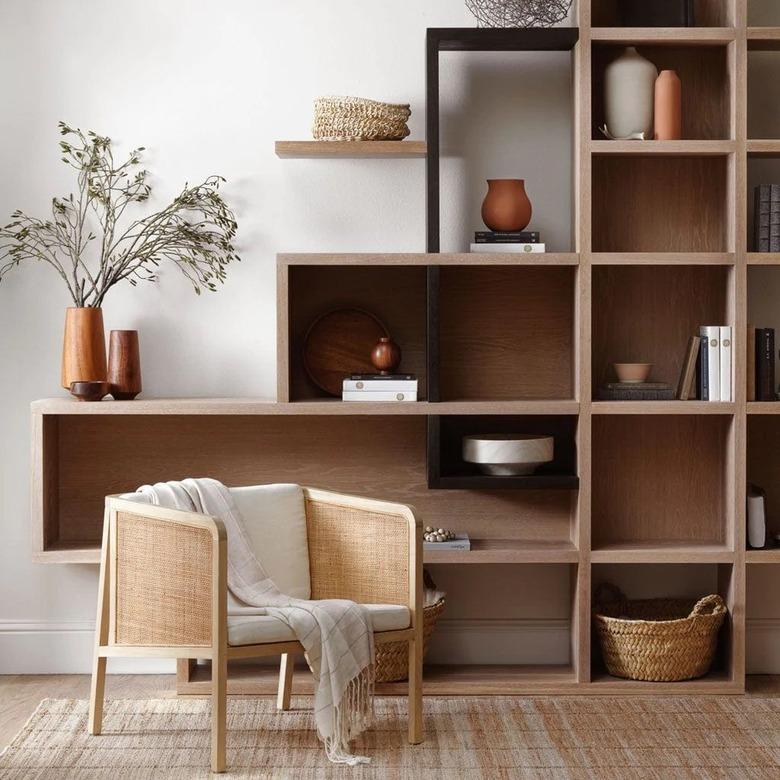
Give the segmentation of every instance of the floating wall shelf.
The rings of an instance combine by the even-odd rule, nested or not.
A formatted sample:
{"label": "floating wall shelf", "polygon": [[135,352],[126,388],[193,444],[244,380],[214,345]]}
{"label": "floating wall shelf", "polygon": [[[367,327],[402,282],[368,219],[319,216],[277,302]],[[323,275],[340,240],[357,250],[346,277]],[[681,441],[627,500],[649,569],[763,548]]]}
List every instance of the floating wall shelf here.
{"label": "floating wall shelf", "polygon": [[426,141],[403,140],[399,141],[275,141],[275,154],[281,158],[424,158],[426,154]]}

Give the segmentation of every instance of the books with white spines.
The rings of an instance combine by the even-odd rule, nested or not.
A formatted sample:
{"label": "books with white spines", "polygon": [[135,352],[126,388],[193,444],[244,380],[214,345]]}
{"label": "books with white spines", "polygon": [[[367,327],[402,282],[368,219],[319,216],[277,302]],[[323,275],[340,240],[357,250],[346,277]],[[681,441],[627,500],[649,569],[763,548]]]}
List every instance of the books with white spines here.
{"label": "books with white spines", "polygon": [[470,550],[470,540],[468,534],[456,534],[455,538],[448,541],[440,542],[430,542],[424,541],[423,544],[424,550]]}
{"label": "books with white spines", "polygon": [[720,326],[700,326],[700,336],[702,339],[701,349],[703,353],[706,349],[706,359],[704,362],[707,372],[706,382],[708,401],[720,401]]}
{"label": "books with white spines", "polygon": [[368,392],[360,390],[356,391],[342,390],[342,401],[371,402],[384,402],[388,401],[405,402],[412,402],[417,401],[417,391],[409,392],[376,391]]}
{"label": "books with white spines", "polygon": [[481,243],[472,243],[470,246],[470,253],[545,253],[545,243],[493,243],[489,244]]}
{"label": "books with white spines", "polygon": [[724,402],[732,402],[732,330],[731,326],[721,326],[719,330],[720,354],[720,400]]}
{"label": "books with white spines", "polygon": [[344,379],[342,388],[343,392],[361,392],[365,393],[386,392],[400,392],[404,393],[411,392],[417,392],[418,388],[418,380],[388,379]]}

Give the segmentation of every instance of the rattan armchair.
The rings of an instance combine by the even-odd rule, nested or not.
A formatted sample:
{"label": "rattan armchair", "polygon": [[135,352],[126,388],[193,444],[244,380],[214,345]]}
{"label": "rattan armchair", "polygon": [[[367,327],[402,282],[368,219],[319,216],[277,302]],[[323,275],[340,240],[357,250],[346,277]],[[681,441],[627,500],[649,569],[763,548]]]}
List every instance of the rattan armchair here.
{"label": "rattan armchair", "polygon": [[[181,659],[210,659],[212,679],[211,771],[225,771],[227,659],[281,655],[278,708],[289,709],[293,669],[289,656],[304,650],[297,641],[232,646],[228,643],[226,566],[227,550],[225,526],[218,518],[142,504],[110,495],[106,501],[99,585],[97,622],[88,727],[93,736],[101,733],[107,657],[165,657]],[[344,598],[367,604],[399,604],[409,608],[409,627],[375,633],[375,642],[409,642],[409,743],[422,742],[422,527],[409,506],[304,488],[304,496],[312,599]]]}

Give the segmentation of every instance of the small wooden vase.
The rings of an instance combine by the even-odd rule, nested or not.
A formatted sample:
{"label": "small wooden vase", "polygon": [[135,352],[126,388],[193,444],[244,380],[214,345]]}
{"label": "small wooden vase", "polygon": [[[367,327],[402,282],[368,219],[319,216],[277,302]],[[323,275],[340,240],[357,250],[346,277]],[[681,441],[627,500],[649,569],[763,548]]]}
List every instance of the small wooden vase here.
{"label": "small wooden vase", "polygon": [[133,400],[142,390],[139,342],[137,330],[113,330],[110,332],[109,351],[108,380],[111,394],[115,400]]}
{"label": "small wooden vase", "polygon": [[494,179],[487,180],[488,190],[482,205],[481,214],[484,223],[490,230],[503,232],[512,231],[522,231],[529,224],[532,214],[532,206],[525,189],[524,179]]}
{"label": "small wooden vase", "polygon": [[374,366],[381,375],[386,375],[394,372],[400,364],[401,358],[401,351],[399,346],[389,338],[385,337],[381,337],[379,341],[372,351],[371,356],[371,360]]}
{"label": "small wooden vase", "polygon": [[654,140],[680,140],[682,135],[681,81],[674,70],[662,70],[655,82],[654,93]]}
{"label": "small wooden vase", "polygon": [[68,307],[66,312],[61,370],[61,386],[69,390],[72,382],[93,381],[105,381],[107,377],[105,335],[101,308],[81,307]]}

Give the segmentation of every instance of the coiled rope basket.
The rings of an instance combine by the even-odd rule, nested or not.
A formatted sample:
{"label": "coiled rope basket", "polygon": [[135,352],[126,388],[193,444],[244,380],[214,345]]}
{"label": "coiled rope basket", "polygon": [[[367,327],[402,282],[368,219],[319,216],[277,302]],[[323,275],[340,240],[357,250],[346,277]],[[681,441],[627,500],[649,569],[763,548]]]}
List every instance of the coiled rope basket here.
{"label": "coiled rope basket", "polygon": [[363,98],[334,96],[317,98],[314,102],[314,116],[313,137],[317,140],[339,141],[350,140],[401,140],[410,134],[406,123],[411,114],[410,106],[406,104],[392,104]]}
{"label": "coiled rope basket", "polygon": [[596,590],[594,598],[594,618],[604,660],[610,674],[617,677],[646,681],[679,681],[701,677],[709,671],[714,657],[718,633],[728,611],[723,599],[718,595],[709,595],[699,600],[667,599],[628,600],[618,587],[604,582]]}

